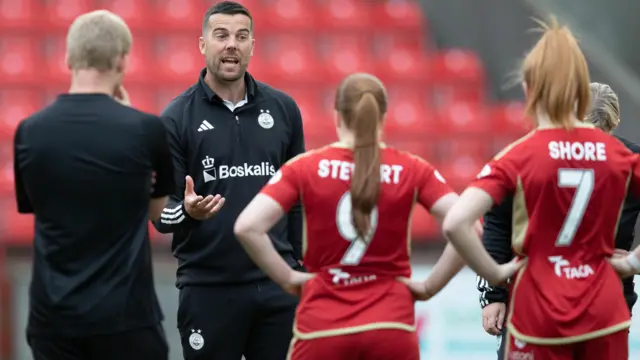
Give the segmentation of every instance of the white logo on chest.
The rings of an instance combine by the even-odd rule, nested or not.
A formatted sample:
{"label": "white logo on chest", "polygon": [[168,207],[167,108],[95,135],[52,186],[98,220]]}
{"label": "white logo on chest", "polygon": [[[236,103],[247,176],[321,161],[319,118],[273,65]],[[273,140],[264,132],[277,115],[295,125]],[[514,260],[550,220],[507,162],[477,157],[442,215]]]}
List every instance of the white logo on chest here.
{"label": "white logo on chest", "polygon": [[191,347],[195,350],[199,350],[203,348],[204,344],[204,339],[202,335],[201,336],[201,331],[199,328],[196,332],[196,330],[192,329],[191,331],[191,335],[189,337],[189,343]]}
{"label": "white logo on chest", "polygon": [[260,109],[261,114],[258,117],[258,121],[259,125],[265,129],[269,129],[273,127],[274,123],[274,118],[270,115],[270,111],[266,110]]}

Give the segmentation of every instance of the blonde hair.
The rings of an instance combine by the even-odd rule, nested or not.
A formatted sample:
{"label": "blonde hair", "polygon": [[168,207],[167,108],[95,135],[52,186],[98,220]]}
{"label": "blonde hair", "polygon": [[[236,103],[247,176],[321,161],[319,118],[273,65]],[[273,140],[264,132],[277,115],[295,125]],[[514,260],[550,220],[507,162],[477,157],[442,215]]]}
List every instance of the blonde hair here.
{"label": "blonde hair", "polygon": [[523,79],[527,88],[526,110],[527,115],[533,118],[542,115],[547,115],[552,123],[568,128],[572,128],[572,120],[574,116],[581,121],[585,118],[586,112],[590,102],[589,84],[590,80],[587,63],[575,37],[567,27],[559,25],[556,19],[552,18],[550,24],[539,22],[542,27],[543,35],[526,57],[522,66]]}
{"label": "blonde hair", "polygon": [[371,226],[371,214],[377,202],[380,190],[380,168],[381,164],[379,138],[380,131],[388,103],[386,90],[381,81],[373,75],[365,73],[355,73],[345,78],[338,87],[335,99],[335,110],[339,112],[343,119],[345,126],[355,134],[354,159],[354,170],[351,180],[351,187],[352,219],[358,237],[364,239],[369,233]]}
{"label": "blonde hair", "polygon": [[620,119],[620,113],[618,97],[616,93],[611,89],[609,85],[594,82],[590,84],[591,98],[592,99],[591,106],[585,120],[589,121],[599,128],[606,132],[611,132],[619,125]]}
{"label": "blonde hair", "polygon": [[116,66],[116,61],[129,53],[132,45],[132,35],[125,21],[117,15],[106,10],[97,10],[78,16],[69,28],[67,36],[67,54],[68,62],[72,70],[89,69],[95,69],[99,71],[106,71],[113,70]]}

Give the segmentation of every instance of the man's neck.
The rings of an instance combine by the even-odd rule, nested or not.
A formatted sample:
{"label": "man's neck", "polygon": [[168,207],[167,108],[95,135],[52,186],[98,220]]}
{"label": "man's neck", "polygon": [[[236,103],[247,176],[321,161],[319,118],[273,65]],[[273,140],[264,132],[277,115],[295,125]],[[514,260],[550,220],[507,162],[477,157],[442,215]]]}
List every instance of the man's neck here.
{"label": "man's neck", "polygon": [[90,69],[79,70],[73,71],[69,93],[74,94],[103,93],[113,97],[116,86],[117,80],[115,79],[113,74],[106,73],[102,73],[96,70]]}
{"label": "man's neck", "polygon": [[244,76],[237,80],[232,82],[222,82],[216,79],[214,75],[207,71],[205,78],[205,82],[209,87],[216,95],[222,99],[230,102],[235,104],[241,101],[245,98],[246,92],[246,85],[244,80]]}

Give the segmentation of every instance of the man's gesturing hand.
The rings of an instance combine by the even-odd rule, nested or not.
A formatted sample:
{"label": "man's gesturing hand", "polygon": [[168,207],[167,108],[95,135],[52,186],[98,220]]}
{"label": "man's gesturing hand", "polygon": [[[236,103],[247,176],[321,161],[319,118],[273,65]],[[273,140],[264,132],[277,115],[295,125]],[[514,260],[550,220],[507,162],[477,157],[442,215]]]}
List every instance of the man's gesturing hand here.
{"label": "man's gesturing hand", "polygon": [[198,220],[204,220],[213,217],[223,206],[225,202],[225,198],[221,197],[219,194],[214,196],[213,195],[209,195],[203,198],[201,195],[197,195],[194,190],[194,183],[192,178],[187,175],[186,178],[186,183],[184,197],[184,206],[186,211],[191,218]]}

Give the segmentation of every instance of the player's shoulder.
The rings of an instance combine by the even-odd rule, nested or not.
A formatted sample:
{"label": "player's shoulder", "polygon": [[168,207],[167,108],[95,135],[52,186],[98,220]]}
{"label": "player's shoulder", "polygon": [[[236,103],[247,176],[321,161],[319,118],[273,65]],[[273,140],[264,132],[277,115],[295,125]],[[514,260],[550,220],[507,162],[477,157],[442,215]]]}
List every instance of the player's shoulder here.
{"label": "player's shoulder", "polygon": [[525,149],[530,148],[533,146],[537,146],[539,143],[537,135],[540,135],[536,130],[532,130],[523,136],[517,139],[509,144],[503,149],[496,154],[493,158],[493,160],[499,160],[508,157],[519,156],[525,154]]}
{"label": "player's shoulder", "polygon": [[258,92],[268,100],[274,100],[282,103],[286,106],[297,106],[295,101],[293,97],[285,92],[284,91],[262,82],[254,80]]}
{"label": "player's shoulder", "polygon": [[324,158],[331,158],[336,151],[336,149],[333,145],[335,144],[330,144],[315,149],[311,149],[297,155],[287,161],[285,165],[290,166],[298,167],[303,166],[310,162],[317,161]]}
{"label": "player's shoulder", "polygon": [[399,149],[393,146],[383,144],[382,148],[384,161],[410,167],[427,167],[432,168],[433,166],[428,160],[420,156],[409,151]]}
{"label": "player's shoulder", "polygon": [[614,138],[621,142],[624,146],[632,152],[638,154],[640,154],[640,145],[637,144],[625,138],[618,135],[614,135]]}
{"label": "player's shoulder", "polygon": [[181,121],[186,108],[188,108],[193,102],[193,101],[197,96],[199,84],[197,83],[188,88],[184,91],[173,98],[161,113],[161,118],[170,118],[175,121]]}

